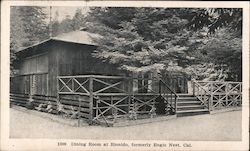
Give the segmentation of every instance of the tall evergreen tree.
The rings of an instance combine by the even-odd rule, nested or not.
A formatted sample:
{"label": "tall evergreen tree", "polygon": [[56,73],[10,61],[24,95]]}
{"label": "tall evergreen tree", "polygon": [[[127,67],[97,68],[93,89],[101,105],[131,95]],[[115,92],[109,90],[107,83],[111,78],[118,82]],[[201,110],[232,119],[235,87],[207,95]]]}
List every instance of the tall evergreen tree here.
{"label": "tall evergreen tree", "polygon": [[23,26],[21,20],[19,16],[19,12],[17,7],[11,7],[10,20],[10,66],[11,76],[15,74],[16,71],[14,70],[13,63],[16,58],[15,51],[20,48],[22,47],[24,42],[27,41],[26,37],[26,33],[24,31],[22,27]]}
{"label": "tall evergreen tree", "polygon": [[[219,51],[224,47],[219,41],[216,45],[217,48],[212,50],[207,48],[213,43],[213,41],[217,34],[222,33],[219,29],[228,26],[227,31],[235,31],[235,35],[230,37],[233,39],[241,32],[240,26],[242,22],[236,18],[241,13],[236,10],[222,9],[223,11],[219,9],[214,10],[208,9],[193,9],[181,8],[177,9],[171,8],[93,8],[89,14],[88,18],[91,22],[92,26],[89,27],[89,31],[98,33],[102,36],[94,40],[99,44],[99,48],[94,54],[94,56],[118,65],[123,69],[135,72],[160,71],[174,71],[190,73],[190,68],[202,68],[198,71],[206,70],[207,75],[202,76],[202,79],[211,78],[209,74],[215,72],[213,78],[222,79],[228,78],[229,72],[233,72],[232,68],[227,63],[227,68],[221,68],[226,62],[230,60],[230,56],[223,54],[228,52]],[[238,52],[242,51],[239,46],[233,58],[241,57]],[[225,17],[230,13],[231,11],[231,18],[225,21]],[[239,65],[240,59],[236,59],[235,66]],[[224,58],[219,56],[217,52],[226,57]],[[240,36],[236,41],[240,43]],[[199,74],[201,73],[194,72],[190,74]],[[225,31],[221,38],[227,34]],[[238,26],[233,26],[235,22]],[[209,51],[209,53],[204,53],[205,51]],[[217,55],[217,59],[213,57]],[[227,76],[223,74],[227,72]],[[233,80],[238,80],[234,78]]]}
{"label": "tall evergreen tree", "polygon": [[83,27],[85,26],[85,21],[86,23],[85,19],[85,15],[83,14],[81,9],[77,9],[74,16],[73,16],[72,20],[73,30],[78,30]]}
{"label": "tall evergreen tree", "polygon": [[58,29],[59,27],[58,31],[59,29],[59,33],[67,33],[74,30],[73,27],[72,21],[69,15],[67,15],[66,14],[65,19],[63,19],[60,23]]}
{"label": "tall evergreen tree", "polygon": [[16,72],[13,66],[13,62],[16,58],[15,53],[16,51],[28,46],[29,46],[38,42],[44,40],[48,38],[48,28],[46,22],[46,15],[42,7],[26,6],[13,6],[12,8],[11,6],[10,21],[10,53],[11,69],[11,73],[12,75],[16,73]]}
{"label": "tall evergreen tree", "polygon": [[241,81],[242,79],[242,38],[238,37],[238,33],[237,32],[233,32],[226,28],[220,28],[222,29],[217,29],[217,32],[204,39],[204,43],[199,49],[209,62],[215,64],[217,69],[222,71],[223,73],[227,75],[226,79],[231,80]]}
{"label": "tall evergreen tree", "polygon": [[49,24],[51,24],[48,26],[51,26],[52,30],[52,36],[58,36],[56,35],[60,34],[59,28],[60,24],[58,19],[59,17],[59,13],[60,12],[56,11],[54,16],[52,20]]}
{"label": "tall evergreen tree", "polygon": [[[155,70],[159,72],[160,70],[173,71],[181,71],[193,58],[186,53],[188,50],[187,44],[193,43],[187,39],[191,33],[184,28],[188,21],[188,20],[181,17],[182,13],[178,13],[182,10],[175,9],[153,8],[129,8],[134,13],[130,15],[124,14],[125,18],[122,18],[123,9],[117,8],[101,8],[96,16],[97,21],[90,29],[90,31],[95,31],[103,36],[95,41],[99,44],[99,50],[94,55],[97,57],[115,64],[119,64],[120,68],[134,72],[145,72]],[[100,15],[102,10],[106,14],[120,14],[114,18],[110,17],[109,19],[116,24],[111,26],[107,20],[102,17],[107,15]]]}
{"label": "tall evergreen tree", "polygon": [[22,27],[24,31],[27,35],[26,37],[28,40],[22,45],[25,46],[29,46],[33,44],[46,39],[49,37],[49,33],[48,28],[46,21],[47,15],[44,11],[44,9],[43,7],[31,6],[21,6],[17,9],[19,9],[19,13],[18,13],[22,23]]}
{"label": "tall evergreen tree", "polygon": [[243,22],[242,9],[240,8],[206,8],[202,9],[192,9],[192,12],[190,13],[189,14],[191,20],[190,21],[188,25],[191,29],[198,30],[203,28],[204,27],[208,27],[209,33],[213,33],[218,29],[222,28],[223,27],[227,27],[229,30],[238,32],[237,33],[239,37],[240,36],[242,32],[242,20]]}

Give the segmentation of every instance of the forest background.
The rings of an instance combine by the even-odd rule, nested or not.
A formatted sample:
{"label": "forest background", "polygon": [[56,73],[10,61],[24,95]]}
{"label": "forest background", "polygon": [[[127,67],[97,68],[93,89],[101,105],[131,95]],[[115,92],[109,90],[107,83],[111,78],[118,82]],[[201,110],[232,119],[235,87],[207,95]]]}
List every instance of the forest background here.
{"label": "forest background", "polygon": [[74,8],[70,15],[57,11],[50,13],[53,7],[23,6],[11,7],[10,28],[10,41],[11,77],[19,72],[13,67],[13,62],[17,59],[15,52],[27,47],[63,33],[67,33],[73,31],[82,30],[101,35],[97,38],[93,39],[98,45],[98,49],[93,54],[93,56],[114,64],[118,64],[121,69],[138,73],[145,73],[152,71],[161,73],[166,72],[175,72],[184,73],[199,80],[242,81],[242,9],[238,8],[144,8],[94,7],[90,8],[80,7]]}

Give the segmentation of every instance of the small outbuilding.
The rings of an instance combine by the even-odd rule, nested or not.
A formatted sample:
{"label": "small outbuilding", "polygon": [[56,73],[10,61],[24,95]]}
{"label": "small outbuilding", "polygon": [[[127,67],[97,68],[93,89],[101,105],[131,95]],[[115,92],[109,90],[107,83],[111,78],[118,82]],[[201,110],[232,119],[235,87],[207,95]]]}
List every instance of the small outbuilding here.
{"label": "small outbuilding", "polygon": [[64,108],[73,111],[69,114],[76,114],[91,121],[96,121],[103,117],[112,116],[112,118],[120,115],[129,114],[133,115],[134,111],[137,113],[151,113],[155,107],[157,100],[167,99],[171,98],[171,101],[167,101],[166,112],[173,113],[176,107],[176,92],[183,93],[187,93],[187,79],[183,75],[168,77],[166,76],[165,80],[153,78],[155,76],[140,76],[135,79],[128,76],[132,74],[121,70],[117,66],[93,57],[92,53],[96,50],[97,46],[92,40],[93,37],[98,37],[98,35],[82,31],[75,31],[63,34],[49,39],[16,52],[17,58],[14,65],[18,71],[18,75],[11,78],[11,86],[10,90],[11,94],[11,101],[17,104],[24,105],[32,101],[34,105],[40,107],[41,104],[52,104],[54,109],[58,109],[59,104],[64,105]]}
{"label": "small outbuilding", "polygon": [[31,88],[32,86],[33,90],[32,94],[36,95],[57,96],[57,76],[74,75],[120,75],[123,73],[118,70],[116,66],[108,63],[103,62],[95,58],[91,55],[97,46],[92,42],[91,38],[98,36],[84,31],[74,31],[72,32],[63,34],[52,38],[18,51],[16,54],[18,58],[14,65],[17,70],[18,68],[18,75],[15,79],[12,88],[11,92],[16,93],[26,94],[30,94]]}

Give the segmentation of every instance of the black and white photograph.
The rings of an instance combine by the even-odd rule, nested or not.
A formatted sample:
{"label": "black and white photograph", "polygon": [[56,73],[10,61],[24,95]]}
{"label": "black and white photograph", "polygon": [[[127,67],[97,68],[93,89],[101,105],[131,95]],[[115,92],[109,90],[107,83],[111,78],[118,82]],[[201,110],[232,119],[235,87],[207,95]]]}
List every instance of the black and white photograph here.
{"label": "black and white photograph", "polygon": [[[46,148],[53,150],[108,150],[191,150],[196,147],[202,150],[216,150],[219,145],[212,146],[192,144],[200,141],[210,143],[237,143],[234,147],[226,146],[220,150],[247,150],[249,131],[246,127],[248,119],[249,91],[249,70],[249,63],[245,63],[249,57],[249,46],[244,46],[246,38],[249,34],[244,25],[249,25],[249,15],[243,14],[249,12],[249,8],[243,8],[244,4],[224,6],[199,5],[194,7],[182,6],[130,6],[108,5],[94,6],[83,3],[76,5],[62,5],[58,2],[53,4],[9,5],[8,28],[9,36],[5,35],[7,49],[1,49],[1,54],[6,51],[9,63],[6,82],[10,83],[6,88],[8,100],[0,100],[5,102],[5,108],[1,110],[1,117],[4,113],[8,121],[6,134],[9,140],[53,140],[55,148]],[[5,148],[12,150],[26,150],[13,145]],[[32,150],[41,150],[44,146],[38,143],[37,149],[34,145]],[[1,88],[3,80],[1,76]],[[21,144],[29,146],[33,144]]]}

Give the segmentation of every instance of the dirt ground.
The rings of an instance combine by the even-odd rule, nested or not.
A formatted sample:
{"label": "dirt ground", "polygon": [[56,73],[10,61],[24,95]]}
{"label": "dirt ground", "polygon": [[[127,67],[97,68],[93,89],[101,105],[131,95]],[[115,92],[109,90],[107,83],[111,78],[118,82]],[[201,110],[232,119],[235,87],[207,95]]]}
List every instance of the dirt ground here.
{"label": "dirt ground", "polygon": [[241,140],[241,117],[242,112],[238,111],[228,112],[211,115],[201,115],[185,117],[180,117],[166,121],[145,124],[133,126],[121,127],[112,127],[94,126],[90,126],[86,125],[81,127],[75,127],[59,122],[54,121],[42,115],[51,116],[50,114],[33,111],[32,112],[36,112],[36,114],[31,114],[31,112],[26,110],[20,110],[16,108],[10,108],[10,138],[53,138],[60,139],[58,138],[69,139],[98,139],[129,140],[133,139],[140,140],[167,140],[188,141],[192,141],[219,140],[223,141],[236,140]]}

